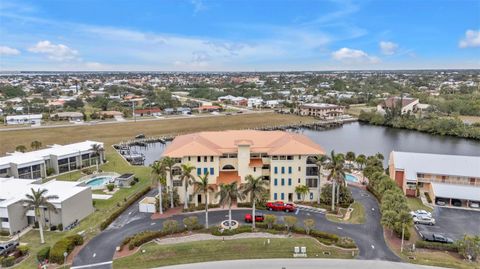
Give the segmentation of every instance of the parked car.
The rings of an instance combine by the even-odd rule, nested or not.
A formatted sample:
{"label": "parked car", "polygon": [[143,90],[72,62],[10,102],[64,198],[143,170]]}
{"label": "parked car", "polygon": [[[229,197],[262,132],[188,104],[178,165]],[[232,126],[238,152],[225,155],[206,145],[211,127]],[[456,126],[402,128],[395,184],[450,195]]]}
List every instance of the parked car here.
{"label": "parked car", "polygon": [[462,205],[462,204],[461,200],[456,199],[452,199],[452,205],[457,207],[461,207]]}
{"label": "parked car", "polygon": [[8,242],[2,243],[0,245],[0,256],[4,256],[14,251],[19,244],[18,241],[12,241]]}
{"label": "parked car", "polygon": [[437,242],[442,243],[451,244],[454,242],[453,239],[452,239],[441,234],[435,233],[427,234],[429,233],[421,233],[421,236],[423,240],[431,242]]}
{"label": "parked car", "polygon": [[431,213],[425,210],[418,210],[414,211],[411,211],[410,214],[412,217],[417,217],[419,216],[431,218],[432,217]]}
{"label": "parked car", "polygon": [[413,217],[413,222],[416,224],[431,225],[435,225],[435,219],[430,217],[422,216],[418,215]]}
{"label": "parked car", "polygon": [[472,208],[479,208],[480,207],[480,203],[476,202],[470,202],[470,205],[468,205]]}
{"label": "parked car", "polygon": [[445,201],[441,200],[437,200],[436,204],[442,206],[444,206],[448,203]]}
{"label": "parked car", "polygon": [[268,210],[273,211],[279,211],[292,212],[296,210],[296,206],[292,203],[285,203],[281,201],[278,201],[274,202],[267,202],[266,206]]}
{"label": "parked car", "polygon": [[[256,214],[255,217],[255,222],[263,222],[264,220],[264,215],[262,214]],[[252,214],[248,213],[245,216],[245,222],[250,223],[252,222]]]}

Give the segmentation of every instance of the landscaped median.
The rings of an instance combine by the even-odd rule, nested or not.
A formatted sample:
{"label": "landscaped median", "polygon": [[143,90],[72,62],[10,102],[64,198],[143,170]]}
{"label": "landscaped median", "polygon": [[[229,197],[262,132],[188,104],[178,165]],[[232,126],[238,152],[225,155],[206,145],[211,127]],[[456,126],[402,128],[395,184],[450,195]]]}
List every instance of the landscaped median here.
{"label": "landscaped median", "polygon": [[[241,226],[234,230],[222,230],[217,227],[206,229],[199,225],[196,217],[186,217],[183,222],[183,227],[176,220],[166,220],[161,231],[145,231],[127,238],[122,242],[121,251],[127,252],[127,256],[114,260],[113,268],[146,268],[177,264],[221,260],[263,258],[293,258],[294,247],[307,247],[307,258],[354,258],[358,253],[358,249],[352,239],[312,229],[306,229],[298,226],[285,224],[269,224],[257,223],[257,228],[253,234],[251,226]],[[166,244],[157,244],[155,240],[167,240],[174,238],[176,243]],[[205,240],[191,242],[192,235],[204,235]],[[245,238],[228,239],[233,236]]]}

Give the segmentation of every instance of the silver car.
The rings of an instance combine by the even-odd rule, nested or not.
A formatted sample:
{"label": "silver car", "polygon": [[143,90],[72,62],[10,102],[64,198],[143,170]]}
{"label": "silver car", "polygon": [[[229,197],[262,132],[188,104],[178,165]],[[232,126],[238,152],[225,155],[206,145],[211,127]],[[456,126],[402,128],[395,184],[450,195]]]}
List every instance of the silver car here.
{"label": "silver car", "polygon": [[433,218],[422,216],[417,216],[413,217],[413,222],[416,224],[431,225],[431,226],[435,225],[435,219]]}

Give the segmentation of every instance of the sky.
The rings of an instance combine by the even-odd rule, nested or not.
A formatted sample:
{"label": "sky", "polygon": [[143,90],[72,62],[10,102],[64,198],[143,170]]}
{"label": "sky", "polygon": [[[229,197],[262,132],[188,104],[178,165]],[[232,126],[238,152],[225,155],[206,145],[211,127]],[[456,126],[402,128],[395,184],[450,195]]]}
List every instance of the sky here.
{"label": "sky", "polygon": [[480,0],[366,0],[360,1],[338,0],[243,0],[171,0],[167,1],[141,0],[44,0],[40,1],[0,0],[0,71],[307,71],[372,69],[377,70],[410,69],[480,69]]}

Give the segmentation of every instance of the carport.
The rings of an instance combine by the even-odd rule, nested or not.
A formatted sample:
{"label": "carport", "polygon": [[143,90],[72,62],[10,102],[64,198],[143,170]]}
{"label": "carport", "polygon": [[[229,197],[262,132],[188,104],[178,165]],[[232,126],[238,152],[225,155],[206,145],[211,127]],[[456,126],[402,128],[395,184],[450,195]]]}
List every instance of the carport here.
{"label": "carport", "polygon": [[468,208],[479,209],[480,208],[474,206],[480,204],[480,187],[478,187],[467,185],[459,185],[438,183],[432,182],[431,185],[431,192],[432,199],[437,205],[441,201],[445,202],[445,206],[452,206]]}

